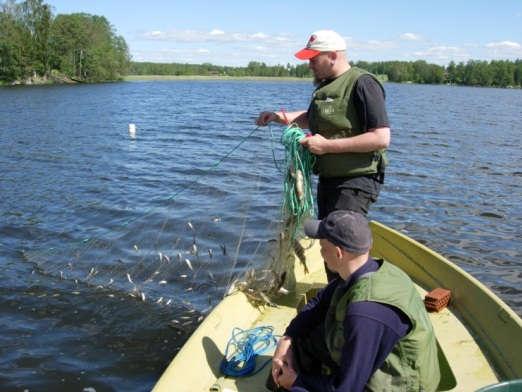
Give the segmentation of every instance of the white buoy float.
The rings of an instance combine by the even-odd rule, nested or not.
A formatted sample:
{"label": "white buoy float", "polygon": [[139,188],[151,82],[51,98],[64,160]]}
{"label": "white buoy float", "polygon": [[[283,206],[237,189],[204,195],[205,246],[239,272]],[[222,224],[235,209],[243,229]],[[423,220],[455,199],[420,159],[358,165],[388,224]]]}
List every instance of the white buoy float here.
{"label": "white buoy float", "polygon": [[135,139],[136,137],[136,125],[133,123],[131,123],[128,125],[128,129],[130,138]]}

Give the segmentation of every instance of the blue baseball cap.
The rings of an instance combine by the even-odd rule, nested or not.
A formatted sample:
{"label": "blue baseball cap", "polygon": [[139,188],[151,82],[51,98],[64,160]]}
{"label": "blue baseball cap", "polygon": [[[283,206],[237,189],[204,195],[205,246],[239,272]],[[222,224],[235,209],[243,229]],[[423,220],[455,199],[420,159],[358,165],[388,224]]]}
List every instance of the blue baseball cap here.
{"label": "blue baseball cap", "polygon": [[322,220],[308,219],[304,225],[304,232],[308,237],[316,239],[325,239],[351,253],[358,254],[364,254],[370,250],[372,243],[372,235],[368,221],[365,216],[357,212],[345,210],[338,210],[331,213]]}

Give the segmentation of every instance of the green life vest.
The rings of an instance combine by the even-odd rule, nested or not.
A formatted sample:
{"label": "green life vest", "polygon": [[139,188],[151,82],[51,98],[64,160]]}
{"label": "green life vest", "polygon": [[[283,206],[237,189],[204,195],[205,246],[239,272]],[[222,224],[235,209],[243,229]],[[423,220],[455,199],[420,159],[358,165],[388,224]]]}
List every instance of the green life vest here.
{"label": "green life vest", "polygon": [[[353,93],[354,87],[359,77],[364,74],[371,74],[357,67],[352,67],[333,81],[320,86],[314,91],[308,112],[309,126],[313,134],[318,133],[328,139],[344,138],[358,135],[366,131],[361,122],[354,103]],[[328,154],[317,156],[314,172],[323,177],[351,177],[376,173],[383,170],[387,160],[385,150],[379,150],[374,152],[362,153],[350,153]],[[379,84],[382,88],[381,83],[372,75]]]}
{"label": "green life vest", "polygon": [[409,333],[396,344],[380,368],[372,376],[366,386],[366,390],[383,392],[396,391],[435,391],[439,385],[441,375],[438,358],[438,349],[433,328],[421,299],[409,277],[401,269],[383,260],[381,267],[375,272],[364,275],[345,292],[340,287],[334,294],[325,321],[325,341],[331,357],[335,363],[340,364],[342,349],[345,343],[344,334],[344,322],[348,305],[360,301],[373,301],[393,306],[401,310],[410,320],[412,327]]}

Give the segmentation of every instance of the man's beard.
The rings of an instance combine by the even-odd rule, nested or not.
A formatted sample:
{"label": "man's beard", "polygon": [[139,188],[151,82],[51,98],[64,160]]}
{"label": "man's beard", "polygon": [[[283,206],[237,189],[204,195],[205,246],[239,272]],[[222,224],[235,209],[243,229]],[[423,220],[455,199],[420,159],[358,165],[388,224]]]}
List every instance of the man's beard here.
{"label": "man's beard", "polygon": [[313,86],[316,87],[320,86],[325,80],[326,79],[321,79],[317,77],[314,76],[313,82]]}

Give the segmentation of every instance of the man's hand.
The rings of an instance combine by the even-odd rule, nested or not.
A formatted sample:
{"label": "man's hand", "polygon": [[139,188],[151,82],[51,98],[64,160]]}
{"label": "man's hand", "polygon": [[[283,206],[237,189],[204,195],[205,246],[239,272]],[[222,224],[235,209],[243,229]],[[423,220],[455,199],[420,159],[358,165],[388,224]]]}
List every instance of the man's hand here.
{"label": "man's hand", "polygon": [[279,375],[282,370],[280,364],[283,363],[293,362],[293,356],[291,346],[291,338],[287,336],[282,336],[279,340],[275,351],[273,356],[272,367],[272,375],[275,381]]}
{"label": "man's hand", "polygon": [[283,370],[283,365],[288,365],[293,367],[293,353],[291,347],[291,338],[287,336],[282,336],[279,340],[275,351],[273,356],[272,367],[272,375],[273,379],[277,382],[278,377],[282,374]]}
{"label": "man's hand", "polygon": [[300,142],[301,145],[306,148],[312,153],[316,155],[321,155],[325,154],[329,152],[328,148],[329,148],[330,141],[319,134],[315,134],[315,135],[303,138]]}
{"label": "man's hand", "polygon": [[288,390],[292,387],[297,377],[297,374],[295,370],[291,365],[280,360],[281,359],[274,358],[273,361],[280,370],[278,374],[274,379],[276,384]]}
{"label": "man's hand", "polygon": [[273,122],[284,123],[284,119],[281,117],[279,112],[275,112],[263,111],[265,112],[261,112],[256,120],[256,125],[261,126],[266,126],[268,123]]}

